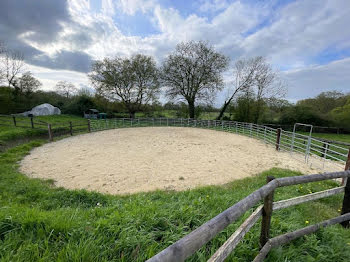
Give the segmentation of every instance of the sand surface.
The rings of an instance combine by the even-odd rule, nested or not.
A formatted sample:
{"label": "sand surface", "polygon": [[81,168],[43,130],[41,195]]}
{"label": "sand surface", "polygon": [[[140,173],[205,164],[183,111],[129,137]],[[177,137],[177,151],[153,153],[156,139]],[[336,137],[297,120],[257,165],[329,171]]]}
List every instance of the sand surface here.
{"label": "sand surface", "polygon": [[306,174],[322,172],[323,170],[308,165],[291,157],[289,153],[276,151],[272,145],[266,145],[261,141],[241,135],[204,129],[173,127],[147,127],[141,128],[115,129],[72,137],[44,145],[35,149],[21,161],[21,171],[31,177],[53,179],[56,185],[72,189],[85,189],[114,194],[123,194],[150,191],[158,189],[167,190],[183,190],[204,185],[224,184],[233,180],[257,174],[273,167],[285,168],[300,171]]}

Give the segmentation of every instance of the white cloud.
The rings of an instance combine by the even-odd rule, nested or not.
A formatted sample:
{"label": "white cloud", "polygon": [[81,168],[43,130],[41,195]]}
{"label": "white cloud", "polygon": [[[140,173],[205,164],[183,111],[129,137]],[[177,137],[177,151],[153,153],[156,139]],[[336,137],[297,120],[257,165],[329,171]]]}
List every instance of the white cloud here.
{"label": "white cloud", "polygon": [[288,99],[295,100],[302,99],[306,97],[313,97],[317,95],[322,92],[336,90],[348,93],[350,92],[350,58],[339,60],[325,65],[311,66],[299,69],[292,70],[283,72],[283,78],[287,81],[288,85]]}
{"label": "white cloud", "polygon": [[73,83],[76,87],[81,88],[85,87],[90,85],[88,78],[86,74],[72,71],[64,70],[57,70],[41,67],[30,65],[26,65],[26,69],[32,72],[34,77],[35,77],[41,81],[43,85],[42,89],[47,91],[54,90],[54,88],[58,81],[67,81]]}
{"label": "white cloud", "polygon": [[[243,1],[236,1],[229,4],[226,0],[199,1],[201,12],[183,16],[179,10],[162,6],[161,1],[151,0],[119,0],[115,3],[111,0],[102,0],[100,12],[92,11],[89,0],[69,0],[69,9],[73,22],[62,22],[63,30],[59,32],[55,41],[42,44],[32,41],[30,32],[23,34],[22,39],[28,44],[53,57],[62,50],[73,52],[81,52],[89,55],[94,59],[101,59],[107,56],[127,56],[140,52],[154,56],[159,63],[167,53],[171,52],[179,41],[204,40],[214,45],[217,50],[231,57],[233,61],[239,58],[260,55],[266,56],[277,67],[284,69],[299,68],[299,71],[289,71],[284,74],[289,82],[290,91],[289,96],[294,97],[301,97],[335,87],[346,88],[345,83],[349,82],[343,67],[338,70],[345,73],[334,78],[329,76],[322,84],[312,76],[319,76],[321,71],[326,75],[324,70],[332,70],[336,67],[334,63],[319,67],[310,65],[318,62],[314,60],[324,49],[331,48],[335,50],[342,50],[350,47],[350,30],[345,30],[350,21],[350,5],[348,0],[320,0],[296,1],[276,10],[270,9],[275,0],[254,4]],[[128,15],[134,15],[138,12],[144,13],[151,18],[154,25],[159,29],[160,33],[144,36],[128,36],[122,33],[114,21],[112,17],[122,12]],[[37,68],[35,72],[47,82],[47,86],[51,86],[54,81],[67,79],[56,79],[61,77],[70,78],[76,77],[75,82],[88,84],[85,74],[64,71],[60,71],[55,75],[53,70]],[[212,12],[215,16],[207,17],[203,12]],[[311,91],[299,86],[311,86]],[[250,36],[246,36],[247,32],[251,32]],[[346,63],[342,60],[340,64]]]}
{"label": "white cloud", "polygon": [[117,8],[121,9],[123,12],[129,15],[133,15],[138,11],[145,13],[149,11],[155,6],[156,2],[155,0],[120,0],[116,2],[116,4]]}
{"label": "white cloud", "polygon": [[245,54],[258,55],[268,55],[274,63],[284,67],[297,67],[312,63],[312,59],[325,49],[329,47],[335,48],[339,47],[350,40],[350,31],[344,30],[344,26],[350,24],[350,5],[348,0],[310,0],[306,1],[297,1],[290,4],[280,10],[273,16],[271,25],[260,30],[245,39],[241,45],[245,50]]}
{"label": "white cloud", "polygon": [[213,1],[207,0],[202,0],[198,2],[199,7],[199,11],[202,12],[216,12],[225,9],[228,5],[229,7],[229,2],[226,0],[211,0]]}

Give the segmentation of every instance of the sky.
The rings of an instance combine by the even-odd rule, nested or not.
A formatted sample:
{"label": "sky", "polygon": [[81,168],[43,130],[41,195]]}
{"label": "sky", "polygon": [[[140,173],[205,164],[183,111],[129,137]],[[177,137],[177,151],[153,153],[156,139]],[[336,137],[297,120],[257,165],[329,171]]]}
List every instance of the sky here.
{"label": "sky", "polygon": [[240,1],[218,0],[84,0],[0,0],[0,41],[4,42],[8,48],[23,52],[27,69],[43,83],[43,88],[50,91],[59,80],[69,81],[82,88],[91,86],[87,77],[92,62],[107,57],[125,57],[138,53],[153,55],[159,65],[178,43],[193,40],[197,41],[201,40],[206,41],[217,50],[230,58],[230,68],[224,74],[226,89],[218,94],[214,104],[220,106],[231,87],[233,64],[239,59],[257,56],[264,56],[280,74],[288,89],[285,98],[293,102],[298,100],[315,96],[322,92],[335,90],[350,93],[350,0],[244,0]]}

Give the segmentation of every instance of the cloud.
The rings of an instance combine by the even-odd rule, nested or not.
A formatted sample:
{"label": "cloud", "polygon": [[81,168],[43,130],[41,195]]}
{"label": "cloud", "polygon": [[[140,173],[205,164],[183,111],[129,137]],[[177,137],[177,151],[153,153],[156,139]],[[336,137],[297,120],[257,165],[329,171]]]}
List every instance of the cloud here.
{"label": "cloud", "polygon": [[350,35],[349,31],[344,30],[344,25],[350,24],[350,6],[348,0],[310,0],[308,1],[296,1],[276,11],[272,17],[269,25],[259,30],[245,39],[240,46],[245,49],[245,54],[256,55],[264,55],[269,56],[272,62],[281,67],[288,68],[297,67],[314,63],[318,54],[328,47],[339,48],[350,41]]}
{"label": "cloud", "polygon": [[27,63],[26,68],[32,72],[34,76],[40,80],[43,84],[43,89],[46,90],[54,90],[55,85],[60,81],[67,81],[73,83],[79,88],[84,88],[89,85],[89,81],[86,74],[68,70],[59,70],[55,69],[55,70],[44,67],[35,66],[28,64]]}
{"label": "cloud", "polygon": [[198,3],[200,13],[201,12],[215,12],[220,11],[224,9],[228,6],[229,6],[229,2],[226,0],[211,0],[213,1],[205,0],[200,0]]}
{"label": "cloud", "polygon": [[328,64],[319,66],[311,66],[300,69],[290,70],[282,73],[283,78],[287,81],[288,85],[288,98],[295,101],[307,97],[313,97],[317,95],[322,92],[328,91],[337,90],[348,93],[350,92],[350,58],[346,58],[341,60],[332,62]]}
{"label": "cloud", "polygon": [[[21,50],[25,55],[27,63],[45,68],[83,72],[87,72],[92,60],[106,57],[127,56],[137,53],[143,53],[154,56],[159,64],[180,41],[199,40],[207,41],[219,51],[230,57],[233,62],[241,58],[263,55],[277,68],[286,71],[285,76],[294,86],[304,86],[307,74],[312,75],[319,65],[334,67],[332,61],[347,57],[350,46],[350,30],[343,30],[350,22],[350,6],[347,0],[310,0],[280,1],[276,0],[264,1],[227,1],[223,0],[199,1],[191,4],[192,12],[184,12],[190,8],[179,1],[174,9],[174,4],[167,1],[147,0],[101,0],[101,5],[85,0],[55,1],[39,0],[35,1],[15,0],[3,0],[0,12],[0,36],[6,36],[8,47]],[[122,33],[130,26],[117,17],[136,17],[144,16],[156,30],[151,30],[145,35],[135,35]],[[349,79],[339,76],[339,87],[346,88],[344,84]],[[327,85],[319,85],[325,88],[331,88],[331,81],[326,81]],[[304,82],[292,79],[299,76]],[[301,90],[301,97],[309,92]],[[298,74],[290,69],[302,70]],[[292,89],[290,95],[297,98]],[[124,19],[129,22],[138,20]],[[328,55],[324,55],[326,50]]]}
{"label": "cloud", "polygon": [[129,15],[133,15],[137,12],[140,11],[143,13],[145,13],[149,11],[156,5],[156,1],[154,0],[118,0],[116,3],[116,7],[121,10],[125,13]]}

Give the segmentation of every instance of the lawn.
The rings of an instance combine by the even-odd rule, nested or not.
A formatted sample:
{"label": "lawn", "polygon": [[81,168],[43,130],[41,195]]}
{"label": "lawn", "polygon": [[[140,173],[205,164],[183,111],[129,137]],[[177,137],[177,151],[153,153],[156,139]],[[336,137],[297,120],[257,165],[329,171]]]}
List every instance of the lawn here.
{"label": "lawn", "polygon": [[[253,177],[235,181],[224,186],[210,186],[182,192],[160,191],[123,196],[106,195],[82,190],[69,190],[54,187],[53,182],[29,178],[18,172],[18,161],[33,148],[41,145],[44,141],[38,140],[20,145],[0,154],[0,261],[144,261],[263,185],[268,174],[277,177],[300,175],[290,170],[273,169]],[[298,239],[287,245],[272,250],[266,261],[350,261],[350,231],[337,225],[319,231],[315,234]],[[272,237],[339,215],[341,206],[342,194],[325,199],[304,204],[275,212],[272,219]],[[251,261],[259,250],[258,242],[260,226],[258,222],[246,236],[228,261]],[[206,261],[251,212],[247,212],[238,222],[231,225],[189,259],[189,261]],[[336,183],[328,181],[277,189],[274,200],[284,199],[334,187]]]}

